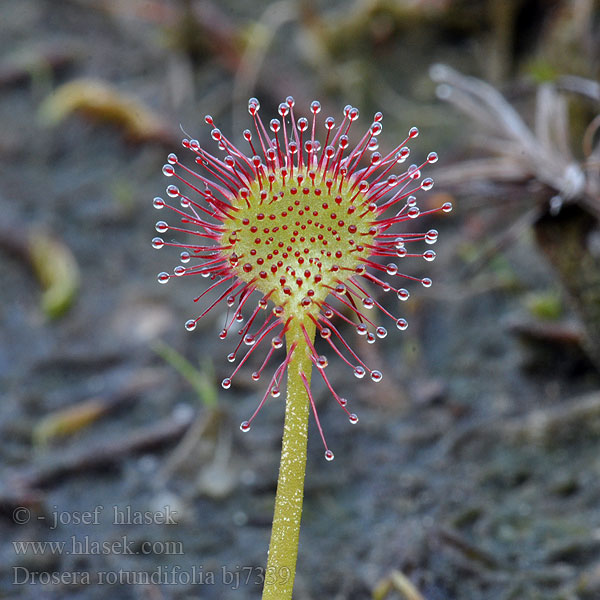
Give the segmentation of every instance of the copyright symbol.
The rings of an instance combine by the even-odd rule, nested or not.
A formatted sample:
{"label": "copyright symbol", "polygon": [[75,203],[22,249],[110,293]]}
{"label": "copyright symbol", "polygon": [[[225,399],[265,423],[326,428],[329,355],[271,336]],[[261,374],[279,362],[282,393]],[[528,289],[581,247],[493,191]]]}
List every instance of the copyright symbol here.
{"label": "copyright symbol", "polygon": [[29,522],[31,517],[31,514],[29,509],[25,507],[18,507],[14,509],[12,516],[14,523],[19,524],[25,524]]}

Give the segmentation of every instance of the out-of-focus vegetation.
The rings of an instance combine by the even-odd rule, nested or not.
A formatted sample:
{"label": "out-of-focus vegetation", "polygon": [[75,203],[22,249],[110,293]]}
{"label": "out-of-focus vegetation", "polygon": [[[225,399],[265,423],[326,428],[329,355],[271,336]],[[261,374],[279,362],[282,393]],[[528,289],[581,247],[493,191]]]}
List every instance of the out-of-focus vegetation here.
{"label": "out-of-focus vegetation", "polygon": [[[422,133],[412,148],[415,163],[437,149],[433,206],[452,199],[456,210],[430,222],[441,233],[436,262],[414,266],[432,277],[434,287],[414,293],[402,308],[411,325],[401,337],[358,346],[367,362],[382,365],[387,378],[377,387],[353,385],[333,360],[327,369],[333,385],[352,400],[362,420],[350,435],[322,389],[314,389],[324,428],[337,450],[335,465],[324,464],[312,443],[296,598],[428,598],[591,600],[600,595],[598,532],[600,385],[600,8],[598,0],[390,0],[242,2],[238,0],[4,0],[0,5],[0,278],[0,390],[1,461],[0,526],[5,559],[0,568],[0,596],[38,598],[40,586],[13,584],[13,566],[44,573],[89,572],[92,585],[45,585],[43,592],[59,597],[120,598],[256,598],[260,587],[250,582],[234,592],[217,577],[215,585],[96,586],[99,571],[151,573],[160,565],[190,573],[193,566],[215,573],[265,562],[283,414],[281,403],[271,399],[248,436],[241,436],[237,425],[254,411],[261,389],[244,376],[225,395],[213,383],[231,370],[218,335],[225,313],[202,321],[192,335],[182,325],[198,310],[193,301],[208,283],[200,278],[178,278],[176,293],[156,284],[156,272],[171,268],[174,259],[150,248],[156,216],[151,201],[166,186],[160,172],[167,153],[177,150],[180,128],[203,144],[212,142],[203,118],[208,112],[233,140],[248,126],[247,97],[259,96],[265,117],[290,93],[302,113],[316,97],[324,107],[319,117],[338,116],[348,102],[360,108],[362,124],[377,110],[384,112],[383,152],[416,124]],[[88,539],[103,543],[125,535],[136,541],[182,541],[183,555],[16,555],[11,541]],[[134,527],[115,524],[107,511],[116,504],[140,511],[177,510],[179,525]],[[47,527],[53,510],[72,514],[106,506],[101,523]],[[17,524],[12,517],[20,506],[32,511],[29,524]]]}

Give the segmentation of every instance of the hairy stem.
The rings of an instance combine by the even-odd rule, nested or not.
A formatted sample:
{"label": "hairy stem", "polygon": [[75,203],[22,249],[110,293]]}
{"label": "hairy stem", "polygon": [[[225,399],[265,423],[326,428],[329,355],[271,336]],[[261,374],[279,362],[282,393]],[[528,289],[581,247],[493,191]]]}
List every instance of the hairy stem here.
{"label": "hairy stem", "polygon": [[[307,451],[307,440],[309,409],[309,399],[300,374],[304,373],[307,380],[310,384],[312,367],[305,339],[300,328],[302,321],[294,318],[286,336],[288,350],[295,342],[297,345],[288,366],[287,395],[280,467],[275,503],[273,524],[262,600],[291,600],[294,585],[304,491],[304,485]],[[315,325],[308,318],[305,327],[310,339],[314,341]]]}

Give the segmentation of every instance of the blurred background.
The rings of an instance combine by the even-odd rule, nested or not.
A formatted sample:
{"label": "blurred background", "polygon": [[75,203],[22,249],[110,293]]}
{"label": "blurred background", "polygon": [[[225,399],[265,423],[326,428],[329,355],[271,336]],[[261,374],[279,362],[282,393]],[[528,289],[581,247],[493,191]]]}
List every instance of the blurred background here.
{"label": "blurred background", "polygon": [[212,144],[203,115],[211,114],[222,131],[238,142],[249,121],[247,98],[259,96],[265,120],[288,94],[295,96],[297,113],[306,115],[311,100],[320,99],[324,116],[339,117],[345,103],[360,108],[363,128],[376,110],[384,113],[381,149],[391,150],[414,124],[422,134],[410,145],[416,162],[437,149],[441,160],[428,171],[437,186],[420,200],[423,208],[454,201],[454,212],[418,221],[418,230],[440,229],[437,261],[407,267],[435,281],[431,289],[415,288],[403,308],[410,327],[370,346],[344,330],[360,353],[385,374],[382,383],[355,382],[339,361],[330,360],[329,375],[339,394],[349,397],[361,423],[352,428],[323,386],[314,385],[321,418],[335,461],[327,464],[313,422],[295,597],[299,600],[600,599],[600,83],[600,6],[596,0],[391,0],[243,2],[239,0],[3,0],[0,4],[0,410],[2,478],[0,488],[0,598],[259,599],[270,530],[283,417],[283,396],[268,403],[249,434],[241,435],[238,424],[252,414],[265,386],[250,379],[251,363],[226,393],[218,383],[231,372],[229,343],[217,339],[225,309],[213,312],[190,334],[182,326],[199,312],[193,300],[207,284],[199,277],[158,285],[155,275],[176,265],[177,253],[151,248],[157,214],[151,200],[167,186],[160,168],[185,134]]}

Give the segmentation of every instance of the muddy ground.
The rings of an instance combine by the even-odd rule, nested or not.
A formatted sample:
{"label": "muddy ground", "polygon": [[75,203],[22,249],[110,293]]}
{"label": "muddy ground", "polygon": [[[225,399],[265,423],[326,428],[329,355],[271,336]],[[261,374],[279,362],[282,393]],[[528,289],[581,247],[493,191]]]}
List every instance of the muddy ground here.
{"label": "muddy ground", "polygon": [[[249,124],[246,98],[260,95],[266,119],[287,93],[295,96],[301,112],[315,96],[337,118],[346,102],[358,106],[362,115],[385,112],[382,146],[390,148],[414,124],[422,130],[412,147],[416,157],[438,148],[443,169],[475,155],[470,121],[436,99],[428,65],[441,60],[513,92],[527,120],[534,58],[555,38],[546,33],[569,28],[569,2],[554,2],[555,13],[532,2],[519,2],[521,19],[512,18],[518,44],[478,2],[390,3],[361,18],[361,3],[333,7],[311,2],[243,3],[4,0],[0,5],[0,311],[1,541],[0,598],[259,599],[270,530],[283,414],[282,397],[269,403],[247,435],[237,426],[253,412],[265,384],[250,381],[251,364],[227,392],[217,383],[230,372],[228,343],[218,340],[224,309],[203,320],[194,333],[185,332],[184,322],[198,313],[192,300],[207,284],[198,277],[157,284],[156,274],[177,264],[177,254],[151,248],[157,214],[151,203],[168,182],[160,173],[168,151],[179,151],[180,126],[203,142],[210,142],[203,116],[210,112],[224,132],[237,134]],[[340,395],[349,397],[361,421],[353,428],[320,384],[314,385],[320,416],[336,461],[326,463],[316,428],[311,424],[305,506],[295,599],[359,600],[373,597],[478,600],[600,598],[600,378],[581,348],[580,327],[558,280],[537,247],[531,229],[518,219],[548,193],[532,180],[502,185],[489,181],[435,188],[427,202],[433,206],[452,198],[456,210],[419,225],[440,229],[436,261],[408,267],[435,280],[430,289],[413,286],[411,299],[401,306],[410,325],[371,346],[347,331],[355,347],[385,374],[382,383],[357,382],[339,361],[331,359],[328,371]],[[570,54],[543,53],[545,68],[591,76],[589,56],[575,45]],[[84,86],[52,111],[52,92],[81,77]],[[93,111],[87,94],[99,82],[115,94]],[[38,548],[20,542],[56,542],[65,546]],[[53,282],[59,300],[42,295]]]}

